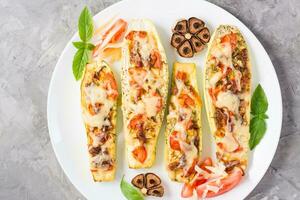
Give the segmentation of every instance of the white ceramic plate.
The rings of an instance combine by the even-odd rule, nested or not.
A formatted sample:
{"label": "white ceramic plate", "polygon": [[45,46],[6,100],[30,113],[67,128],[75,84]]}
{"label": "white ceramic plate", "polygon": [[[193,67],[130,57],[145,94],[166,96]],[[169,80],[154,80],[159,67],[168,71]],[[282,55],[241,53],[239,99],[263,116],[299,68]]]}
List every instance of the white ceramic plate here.
{"label": "white ceramic plate", "polygon": [[[197,63],[199,89],[202,88],[202,73],[204,61],[204,52],[192,59],[181,59],[170,46],[171,29],[177,19],[194,16],[204,20],[212,32],[220,24],[230,24],[239,27],[249,46],[252,59],[253,73],[252,85],[254,89],[259,82],[263,87],[269,101],[269,107],[267,115],[269,115],[267,132],[261,142],[250,155],[250,162],[246,175],[240,184],[229,192],[214,199],[243,199],[252,191],[261,179],[268,168],[275,153],[280,135],[282,118],[282,104],[279,83],[273,66],[268,55],[261,44],[250,30],[236,18],[226,11],[208,2],[199,0],[124,0],[100,12],[94,17],[95,25],[99,25],[115,15],[119,16],[125,19],[138,18],[150,18],[156,26],[166,51],[170,70],[174,61],[178,60]],[[76,51],[70,42],[79,40],[77,33],[68,43],[60,57],[53,74],[49,89],[47,110],[49,133],[54,150],[58,160],[69,179],[84,196],[89,199],[125,199],[118,187],[123,174],[129,182],[134,175],[143,172],[154,172],[160,176],[165,187],[165,194],[163,199],[180,199],[181,184],[170,181],[163,166],[163,131],[161,131],[158,143],[156,162],[152,169],[142,170],[132,170],[127,167],[124,151],[124,141],[121,122],[118,126],[118,143],[117,156],[118,167],[115,181],[108,183],[94,183],[89,170],[87,151],[87,140],[81,115],[80,102],[80,82],[76,82],[72,73],[72,58]],[[208,131],[206,116],[203,108],[203,132],[204,136],[203,147],[203,156],[209,155],[214,157],[214,152],[211,136]],[[119,81],[120,66],[114,68]],[[120,113],[119,122],[121,117]]]}

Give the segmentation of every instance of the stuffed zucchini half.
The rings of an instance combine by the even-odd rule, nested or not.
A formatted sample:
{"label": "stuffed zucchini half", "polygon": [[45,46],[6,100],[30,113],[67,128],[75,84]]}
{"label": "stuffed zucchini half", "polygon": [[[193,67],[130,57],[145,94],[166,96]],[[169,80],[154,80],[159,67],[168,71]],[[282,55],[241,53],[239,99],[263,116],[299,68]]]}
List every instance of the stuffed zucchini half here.
{"label": "stuffed zucchini half", "polygon": [[115,153],[116,145],[115,143],[116,139],[116,123],[117,101],[118,94],[116,82],[114,75],[109,66],[105,62],[101,61],[101,62],[87,65],[84,77],[81,84],[81,103],[83,118],[85,125],[88,141],[88,147],[90,164],[90,168],[94,181],[110,181],[114,179],[116,168],[116,151]]}
{"label": "stuffed zucchini half", "polygon": [[238,167],[244,172],[247,166],[249,148],[248,143],[249,139],[250,109],[251,96],[250,92],[251,88],[251,70],[250,59],[247,45],[241,33],[236,27],[227,25],[222,25],[217,28],[210,43],[206,59],[204,84],[205,90],[205,102],[210,128],[215,140],[216,146],[216,154],[217,158],[226,168],[226,172]]}
{"label": "stuffed zucchini half", "polygon": [[155,159],[156,145],[162,122],[164,113],[168,87],[168,69],[165,52],[161,43],[154,25],[148,20],[132,20],[129,24],[125,38],[122,51],[122,72],[121,76],[122,82],[122,106],[124,125],[126,152],[128,163],[130,168],[146,168],[152,166]]}
{"label": "stuffed zucchini half", "polygon": [[179,182],[189,182],[195,174],[194,166],[198,163],[201,150],[201,144],[202,140],[201,135],[201,98],[198,91],[196,77],[196,66],[192,63],[179,63],[175,62],[173,70],[172,87],[171,89],[172,93],[170,98],[169,111],[167,118],[166,138],[165,153],[167,166],[166,166],[170,179]]}

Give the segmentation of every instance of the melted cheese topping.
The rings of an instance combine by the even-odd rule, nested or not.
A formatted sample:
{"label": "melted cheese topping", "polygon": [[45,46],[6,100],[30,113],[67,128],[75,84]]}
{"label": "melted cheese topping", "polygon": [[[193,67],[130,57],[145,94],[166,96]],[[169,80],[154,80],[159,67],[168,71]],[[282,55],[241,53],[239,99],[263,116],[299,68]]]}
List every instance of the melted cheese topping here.
{"label": "melted cheese topping", "polygon": [[161,97],[157,96],[143,96],[141,101],[136,102],[138,103],[130,102],[129,105],[130,111],[136,115],[137,114],[146,114],[146,115],[148,118],[157,116],[156,115],[158,110],[157,107],[159,104],[161,100]]}
{"label": "melted cheese topping", "polygon": [[213,74],[209,81],[209,83],[211,87],[215,87],[216,84],[221,78],[223,76],[221,72],[216,72],[218,73]]}
{"label": "melted cheese topping", "polygon": [[130,102],[129,105],[129,107],[130,111],[134,113],[135,114],[144,114],[145,110],[145,107],[143,102],[142,101],[138,101],[137,103]]}
{"label": "melted cheese topping", "polygon": [[95,103],[99,102],[102,104],[101,108],[97,114],[93,115],[90,114],[88,110],[84,109],[83,112],[83,118],[85,123],[91,127],[99,127],[106,126],[110,125],[110,121],[107,117],[109,114],[111,110],[114,105],[114,102],[108,99],[107,96],[107,91],[102,88],[97,86],[93,84],[90,85],[85,88],[86,99],[87,103],[92,103],[90,104],[95,105]]}
{"label": "melted cheese topping", "polygon": [[227,152],[232,152],[236,150],[237,148],[238,150],[239,145],[233,136],[231,132],[226,132],[224,138],[223,136],[222,141],[225,146],[226,147],[224,147]]}
{"label": "melted cheese topping", "polygon": [[233,68],[232,61],[232,52],[230,43],[222,43],[224,44],[219,44],[214,47],[216,48],[213,48],[211,53],[218,61],[222,63],[225,67],[224,71],[226,71],[226,68],[229,67],[229,68]]}
{"label": "melted cheese topping", "polygon": [[142,100],[143,102],[144,103],[146,116],[150,118],[151,117],[152,117],[156,116],[157,112],[157,106],[159,103],[161,97],[153,96],[146,97],[144,96]]}
{"label": "melted cheese topping", "polygon": [[224,92],[222,91],[218,94],[217,98],[216,105],[218,108],[222,108],[225,107],[229,109],[230,111],[235,112],[237,113],[238,111],[240,101],[239,100],[238,96],[232,93],[232,92],[228,90],[229,91]]}
{"label": "melted cheese topping", "polygon": [[[237,63],[233,63],[231,44],[229,42],[221,43],[221,38],[225,35],[221,35],[215,42],[211,48],[210,56],[206,66],[212,67],[208,72],[207,82],[208,90],[212,89],[214,96],[207,95],[212,99],[213,106],[219,108],[227,108],[222,111],[224,115],[226,115],[227,120],[222,129],[224,130],[224,137],[222,136],[215,135],[216,143],[221,143],[221,147],[217,149],[221,159],[226,161],[235,160],[243,161],[247,157],[246,153],[248,150],[249,128],[249,123],[250,119],[248,119],[248,124],[243,123],[243,120],[240,113],[241,100],[248,102],[250,101],[249,96],[251,95],[246,92],[241,92],[242,90],[241,86],[242,72],[232,66],[237,64],[240,66],[243,62]],[[239,51],[242,49],[238,45],[235,50]],[[222,80],[221,85],[217,81]],[[214,90],[218,84],[217,90]],[[227,109],[231,111],[230,115]],[[245,68],[249,66],[241,66]],[[249,110],[247,107],[243,109]],[[237,41],[240,42],[240,37]],[[233,53],[239,53],[238,51]],[[219,91],[220,87],[222,91]]]}
{"label": "melted cheese topping", "polygon": [[185,143],[187,142],[179,141],[180,145],[180,147],[184,153],[186,160],[186,164],[183,168],[185,173],[188,171],[193,164],[194,163],[194,159],[198,158],[198,150],[194,144],[192,144],[194,143],[190,144]]}
{"label": "melted cheese topping", "polygon": [[137,40],[140,44],[140,53],[143,60],[148,60],[149,57],[152,50],[155,48],[152,43],[149,42],[147,38],[141,38],[137,36],[135,38],[136,42]]}
{"label": "melted cheese topping", "polygon": [[148,118],[156,116],[158,111],[157,107],[160,103],[162,99],[161,100],[162,96],[156,96],[152,95],[154,91],[158,90],[163,86],[164,82],[164,80],[160,77],[153,73],[153,70],[146,70],[148,71],[144,71],[141,73],[135,73],[135,72],[131,75],[133,80],[135,80],[139,87],[138,87],[132,86],[129,91],[130,97],[135,98],[138,94],[138,90],[139,92],[141,86],[146,92],[146,94],[143,94],[141,99],[136,102],[132,101],[129,102],[129,107],[132,113],[135,114],[146,114]]}
{"label": "melted cheese topping", "polygon": [[[171,103],[176,107],[172,110],[170,110],[170,112],[168,116],[168,120],[171,120],[173,118],[177,119],[175,125],[174,123],[173,131],[177,131],[179,134],[177,137],[178,140],[180,145],[180,148],[185,157],[186,163],[183,164],[183,171],[185,175],[190,169],[193,165],[196,158],[197,159],[199,154],[198,149],[194,144],[193,141],[190,141],[190,144],[186,142],[187,138],[187,124],[192,118],[192,116],[193,108],[188,107],[186,108],[181,106],[179,102],[179,97],[182,92],[186,93],[195,100],[193,95],[182,80],[175,79],[175,85],[177,89],[178,90],[176,95],[172,95],[171,98]],[[179,116],[181,116],[181,118],[179,121]],[[174,137],[171,134],[170,137]]]}

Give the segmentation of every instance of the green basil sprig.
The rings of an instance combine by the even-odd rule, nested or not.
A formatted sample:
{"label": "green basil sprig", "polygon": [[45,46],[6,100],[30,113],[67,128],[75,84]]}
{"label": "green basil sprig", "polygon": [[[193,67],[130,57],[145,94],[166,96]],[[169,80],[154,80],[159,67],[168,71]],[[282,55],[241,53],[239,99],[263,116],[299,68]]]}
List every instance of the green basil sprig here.
{"label": "green basil sprig", "polygon": [[140,191],[130,184],[124,180],[124,175],[121,181],[120,186],[120,187],[123,194],[127,199],[128,200],[144,200],[144,198]]}
{"label": "green basil sprig", "polygon": [[72,66],[73,74],[76,80],[78,80],[82,77],[85,67],[88,62],[91,52],[94,48],[95,46],[89,42],[93,35],[93,28],[94,30],[93,24],[93,20],[90,12],[88,8],[86,6],[82,11],[79,18],[78,25],[80,39],[83,41],[73,42],[74,47],[78,49],[75,55],[74,54],[73,62]]}
{"label": "green basil sprig", "polygon": [[267,129],[266,120],[269,117],[265,114],[268,108],[268,101],[264,91],[260,84],[259,84],[255,90],[252,97],[251,102],[251,111],[252,117],[250,123],[250,135],[249,146],[252,151],[259,142],[260,142],[264,135]]}

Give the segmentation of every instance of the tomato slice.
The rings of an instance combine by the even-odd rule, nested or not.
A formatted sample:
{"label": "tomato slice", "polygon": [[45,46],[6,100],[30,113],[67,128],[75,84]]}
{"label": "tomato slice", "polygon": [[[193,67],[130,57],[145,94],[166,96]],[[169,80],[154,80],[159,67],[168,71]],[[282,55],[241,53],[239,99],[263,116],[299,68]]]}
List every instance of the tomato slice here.
{"label": "tomato slice", "polygon": [[181,150],[179,141],[176,139],[176,138],[178,134],[177,130],[176,132],[175,130],[170,137],[170,146],[173,150],[177,150],[179,151]]}
{"label": "tomato slice", "polygon": [[186,198],[191,197],[193,196],[193,192],[194,188],[193,185],[186,183],[185,182],[181,192],[181,197]]}
{"label": "tomato slice", "polygon": [[100,53],[98,52],[102,50],[110,43],[115,43],[119,41],[122,37],[126,30],[127,26],[127,22],[122,19],[118,19],[114,24],[103,33],[101,33],[100,37],[101,39],[96,46],[93,51],[93,56],[95,57]]}
{"label": "tomato slice", "polygon": [[139,146],[132,151],[133,157],[137,160],[142,163],[144,163],[145,159],[146,161],[147,156],[147,152],[145,147],[143,146]]}
{"label": "tomato slice", "polygon": [[[242,178],[243,173],[240,168],[234,168],[232,172],[228,174],[228,176],[222,179],[221,178],[220,185],[221,187],[219,191],[218,192],[208,191],[205,197],[208,198],[217,196],[229,191],[235,187],[237,185],[238,185]],[[198,198],[202,198],[205,191],[207,187],[207,185],[212,186],[220,186],[215,182],[211,182],[209,183],[205,183],[200,185],[196,187],[196,190]]]}
{"label": "tomato slice", "polygon": [[[181,197],[186,198],[191,197],[193,194],[193,190],[198,186],[205,183],[207,181],[202,175],[198,175],[198,177],[190,183],[185,183],[182,189],[181,193]],[[199,167],[204,170],[209,171],[204,167],[208,166],[212,166],[212,162],[211,158],[208,157],[199,163],[198,164]],[[193,169],[195,166],[196,165],[193,165]]]}
{"label": "tomato slice", "polygon": [[119,27],[118,29],[112,38],[111,37],[110,43],[115,43],[119,41],[120,41],[120,40],[125,33],[127,26],[127,22],[123,21],[125,20],[120,19],[119,23]]}

